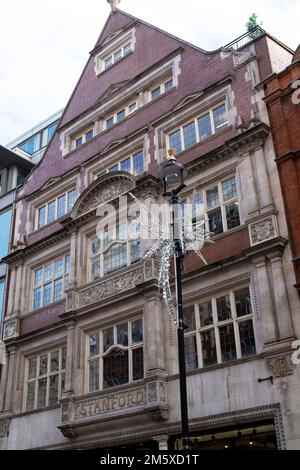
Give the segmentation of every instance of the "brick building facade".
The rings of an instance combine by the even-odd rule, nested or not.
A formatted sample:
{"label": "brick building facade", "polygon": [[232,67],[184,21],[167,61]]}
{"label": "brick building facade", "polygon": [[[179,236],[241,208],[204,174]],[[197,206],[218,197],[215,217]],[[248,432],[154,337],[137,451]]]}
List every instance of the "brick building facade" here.
{"label": "brick building facade", "polygon": [[300,82],[300,49],[299,46],[289,65],[279,73],[273,74],[264,81],[265,95],[265,100],[269,113],[279,176],[289,230],[293,261],[296,277],[296,282],[295,286],[300,294],[300,199],[299,195],[300,181],[300,135],[299,131],[300,123],[300,94],[299,90]]}
{"label": "brick building facade", "polygon": [[190,252],[184,263],[183,288],[186,322],[186,353],[189,414],[193,448],[300,448],[298,389],[299,371],[291,360],[293,341],[300,336],[299,299],[295,290],[287,228],[263,91],[258,85],[268,76],[290,63],[293,52],[260,28],[213,52],[207,52],[118,10],[111,13],[64,112],[53,139],[43,159],[18,194],[13,250],[6,260],[10,267],[11,283],[4,328],[7,357],[0,389],[0,447],[4,449],[18,448],[79,449],[134,445],[150,448],[180,448],[180,410],[176,327],[163,306],[157,283],[157,264],[155,260],[145,263],[142,257],[152,243],[137,236],[131,241],[122,239],[123,224],[118,225],[118,240],[97,238],[98,206],[109,201],[118,208],[120,196],[131,192],[146,204],[162,202],[162,186],[156,175],[170,148],[175,148],[180,162],[188,169],[187,185],[182,194],[183,201],[204,204],[205,227],[212,232],[215,243],[205,245],[203,250],[208,266]]}

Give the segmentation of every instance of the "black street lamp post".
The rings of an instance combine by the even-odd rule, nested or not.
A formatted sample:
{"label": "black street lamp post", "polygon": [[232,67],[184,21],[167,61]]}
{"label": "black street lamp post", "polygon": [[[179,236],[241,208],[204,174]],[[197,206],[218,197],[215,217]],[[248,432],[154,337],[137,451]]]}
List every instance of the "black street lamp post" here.
{"label": "black street lamp post", "polygon": [[180,392],[181,414],[182,434],[183,448],[189,450],[189,434],[188,411],[187,395],[186,372],[185,355],[184,332],[185,326],[183,316],[182,293],[182,282],[181,278],[182,262],[184,255],[182,249],[180,238],[179,213],[179,193],[186,186],[183,181],[188,171],[180,164],[176,161],[175,152],[172,148],[169,152],[169,158],[167,162],[162,165],[158,173],[159,178],[163,181],[164,191],[163,196],[169,197],[172,205],[172,217],[173,239],[175,246],[174,262],[176,283],[176,298],[178,325],[177,330],[179,362]]}

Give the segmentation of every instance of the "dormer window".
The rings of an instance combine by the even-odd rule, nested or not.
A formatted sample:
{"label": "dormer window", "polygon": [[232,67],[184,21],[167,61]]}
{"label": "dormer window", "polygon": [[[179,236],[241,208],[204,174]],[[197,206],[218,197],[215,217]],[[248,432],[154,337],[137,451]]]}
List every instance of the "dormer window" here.
{"label": "dormer window", "polygon": [[110,117],[105,121],[106,129],[111,129],[114,125],[119,123],[123,121],[126,117],[134,112],[138,108],[137,104],[137,100],[129,104],[116,112]]}
{"label": "dormer window", "polygon": [[173,79],[171,78],[167,80],[166,80],[158,85],[157,85],[150,91],[150,95],[149,100],[152,101],[156,99],[168,91],[173,88]]}
{"label": "dormer window", "polygon": [[81,135],[75,139],[75,148],[77,149],[83,145],[83,144],[88,142],[93,139],[94,135],[94,133],[93,129],[88,129],[90,130],[86,131]]}
{"label": "dormer window", "polygon": [[130,42],[123,47],[119,49],[115,52],[106,58],[104,59],[104,63],[105,69],[107,69],[113,65],[125,56],[129,54],[132,50],[132,46]]}

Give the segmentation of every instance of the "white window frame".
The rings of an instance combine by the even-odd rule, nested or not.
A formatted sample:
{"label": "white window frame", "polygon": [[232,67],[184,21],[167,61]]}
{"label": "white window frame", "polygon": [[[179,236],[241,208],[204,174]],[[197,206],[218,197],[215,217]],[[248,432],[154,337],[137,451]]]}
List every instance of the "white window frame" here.
{"label": "white window frame", "polygon": [[[174,132],[180,131],[181,149],[180,153],[193,147],[194,146],[185,147],[184,136],[184,128],[193,122],[194,122],[195,128],[196,141],[194,145],[201,143],[210,138],[218,134],[216,131],[215,126],[213,114],[214,110],[224,105],[227,117],[227,121],[222,124],[222,127],[227,128],[229,123],[228,118],[228,110],[226,101],[222,101],[215,105],[211,108],[207,109],[194,117],[186,121],[179,126],[174,128],[167,133],[166,145],[168,151],[171,147],[170,140],[170,135],[176,133]],[[211,135],[201,140],[199,130],[198,123],[198,119],[199,119],[207,114],[211,115],[210,116],[211,131],[212,131]]]}
{"label": "white window frame", "polygon": [[[239,323],[249,320],[252,320],[256,353],[257,355],[257,344],[255,332],[255,320],[253,312],[253,304],[251,296],[251,290],[249,284],[244,284],[227,291],[223,292],[201,299],[197,302],[185,307],[186,309],[194,307],[195,323],[195,329],[184,333],[185,338],[196,336],[197,358],[198,367],[192,370],[203,369],[221,364],[231,363],[232,361],[222,361],[222,355],[219,328],[233,323],[234,331],[235,345],[237,357],[233,361],[255,356],[242,356],[241,349],[241,345],[239,327]],[[214,330],[215,341],[216,345],[217,363],[213,365],[205,366],[203,365],[203,361],[201,339],[201,333],[211,330]],[[239,317],[237,315],[234,293],[246,288],[249,289],[252,311],[252,313]],[[225,296],[229,296],[232,317],[229,320],[219,321],[217,311],[217,299]],[[213,318],[213,323],[202,327],[200,324],[200,308],[198,306],[207,302],[211,302]]]}
{"label": "white window frame", "polygon": [[[221,208],[221,212],[223,228],[223,232],[218,234],[212,236],[217,236],[241,226],[241,219],[239,225],[233,228],[229,229],[228,228],[226,213],[226,206],[235,203],[238,205],[239,211],[239,218],[240,216],[240,205],[239,201],[238,192],[237,192],[236,196],[225,201],[223,191],[223,183],[228,180],[234,178],[237,186],[236,174],[226,175],[227,176],[206,186],[196,189],[192,193],[185,197],[183,199],[182,203],[193,204],[193,201],[195,194],[201,193],[202,197],[202,202],[204,211],[199,213],[202,215],[204,213],[205,226],[205,230],[209,233],[209,221],[208,214],[216,209]],[[218,190],[219,203],[213,207],[208,208],[207,203],[207,197],[206,192],[216,186]],[[196,218],[196,215],[193,215],[193,218]]]}
{"label": "white window frame", "polygon": [[[137,111],[139,108],[138,104],[138,100],[134,100],[130,102],[127,105],[120,108],[112,114],[111,114],[106,117],[105,118],[104,116],[105,130],[110,130],[113,126],[122,122],[130,115]],[[121,111],[125,111],[125,116],[123,117],[125,118],[120,121],[118,121],[117,116]],[[107,126],[107,121],[111,119],[113,119],[113,125],[110,127]],[[134,105],[132,104],[135,104],[135,108],[131,111],[130,110],[130,106]]]}
{"label": "white window frame", "polygon": [[[50,305],[59,301],[63,300],[65,296],[65,292],[67,281],[69,278],[70,272],[66,270],[67,266],[67,258],[69,258],[69,266],[71,257],[70,254],[65,254],[47,262],[37,267],[32,268],[31,297],[32,301],[31,302],[32,311],[37,311],[42,308],[48,307]],[[54,284],[57,279],[62,279],[62,283],[63,285],[62,289],[63,293],[62,299],[56,300],[54,298]],[[52,295],[52,302],[46,305],[44,303],[44,286],[51,283]],[[34,308],[34,294],[36,289],[41,288],[41,306],[37,308]],[[63,260],[63,272],[61,276],[55,278],[55,262],[60,261],[58,260]],[[39,285],[35,285],[35,273],[41,269],[43,269],[42,280]],[[45,280],[45,268],[50,265],[52,265],[52,279],[48,280]]]}
{"label": "white window frame", "polygon": [[[54,375],[59,375],[58,392],[58,399],[57,406],[59,406],[59,400],[62,394],[62,376],[66,374],[66,366],[63,370],[62,366],[63,350],[66,349],[66,357],[67,355],[67,346],[59,346],[56,348],[54,348],[49,351],[35,355],[26,358],[25,373],[25,390],[23,404],[23,410],[29,412],[38,409],[38,387],[39,379],[47,378],[46,405],[49,406],[50,377]],[[28,384],[35,382],[35,395],[34,406],[31,410],[27,410]],[[59,367],[58,371],[50,372],[51,362],[51,353],[55,352],[59,350]],[[37,373],[35,379],[29,379],[29,364],[30,360],[37,358],[37,362],[36,371]],[[47,373],[40,376],[39,374],[40,364],[40,358],[46,355],[48,356],[47,369]],[[50,406],[56,406],[55,404]]]}
{"label": "white window frame", "polygon": [[[73,207],[75,203],[78,196],[77,188],[73,186],[73,188],[56,196],[55,196],[45,203],[41,205],[36,208],[35,225],[35,230],[42,228],[54,222],[64,215],[68,214],[72,208],[69,211],[69,193],[76,191]],[[63,215],[62,216],[58,216],[58,200],[65,195],[66,200],[65,211]],[[48,222],[48,205],[55,201],[55,216],[53,220],[54,221]],[[39,225],[39,211],[44,208],[45,208],[45,224],[41,225]]]}
{"label": "white window frame", "polygon": [[[99,363],[99,389],[96,391],[108,390],[115,388],[113,387],[103,388],[103,358],[108,355],[110,351],[117,347],[128,351],[128,366],[129,368],[128,381],[125,385],[133,384],[139,381],[137,380],[133,380],[133,366],[132,351],[135,349],[143,348],[143,358],[144,378],[145,376],[145,343],[144,320],[142,314],[129,320],[125,319],[116,323],[110,324],[101,328],[95,329],[86,333],[86,358],[85,365],[86,363],[85,372],[85,393],[93,393],[89,391],[90,368],[89,365],[91,361],[98,359]],[[142,320],[143,336],[143,341],[136,343],[132,343],[132,323],[139,320]],[[127,322],[128,328],[128,346],[118,345],[117,340],[117,327]],[[108,350],[104,352],[103,331],[110,329],[113,328],[114,332],[114,343]],[[93,335],[98,335],[99,339],[99,354],[90,357],[90,345],[89,338]]]}
{"label": "white window frame", "polygon": [[[150,88],[148,94],[148,100],[149,102],[154,101],[158,99],[168,91],[169,91],[173,88],[174,88],[174,81],[172,76],[169,76],[171,77],[165,79],[161,82]],[[152,92],[159,88],[160,90],[160,95],[157,97],[152,99]],[[166,90],[165,87],[166,83],[167,83],[172,80],[172,86],[170,89],[170,90]]]}
{"label": "white window frame", "polygon": [[[78,149],[83,145],[88,142],[89,142],[95,137],[95,133],[94,126],[91,126],[91,127],[84,131],[84,132],[72,137],[73,141],[73,145],[74,149]],[[87,141],[86,138],[86,134],[90,132],[91,131],[93,131],[93,138]],[[82,141],[81,145],[77,147],[76,144],[77,140],[81,138],[82,140]]]}
{"label": "white window frame", "polygon": [[[96,178],[103,174],[108,173],[109,173],[110,168],[116,166],[118,167],[118,171],[123,171],[122,168],[122,163],[127,160],[130,159],[130,169],[128,172],[135,176],[142,175],[145,171],[145,167],[146,163],[145,158],[145,153],[143,149],[140,149],[131,154],[119,161],[114,163],[115,164],[110,164],[110,166],[97,172],[95,172]],[[138,153],[143,152],[143,155],[144,167],[143,171],[139,173],[135,173],[134,170],[133,162],[135,155],[140,154]]]}

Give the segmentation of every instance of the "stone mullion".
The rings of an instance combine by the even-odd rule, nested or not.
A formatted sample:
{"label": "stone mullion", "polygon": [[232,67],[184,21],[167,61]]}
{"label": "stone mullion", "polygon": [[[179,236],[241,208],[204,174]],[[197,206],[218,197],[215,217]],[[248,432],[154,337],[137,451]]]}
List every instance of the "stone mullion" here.
{"label": "stone mullion", "polygon": [[160,370],[160,371],[165,370],[164,334],[163,311],[160,299],[154,296],[146,298],[144,308],[145,338],[145,375],[146,377]]}
{"label": "stone mullion", "polygon": [[13,387],[15,376],[14,377],[15,372],[16,356],[17,348],[14,346],[10,348],[9,355],[8,371],[7,378],[6,389],[5,406],[4,410],[7,411],[12,411],[12,403]]}
{"label": "stone mullion", "polygon": [[73,371],[75,348],[74,349],[75,338],[75,323],[76,322],[72,321],[67,324],[67,355],[66,359],[65,380],[65,386],[64,395],[72,395],[74,392],[74,369]]}

